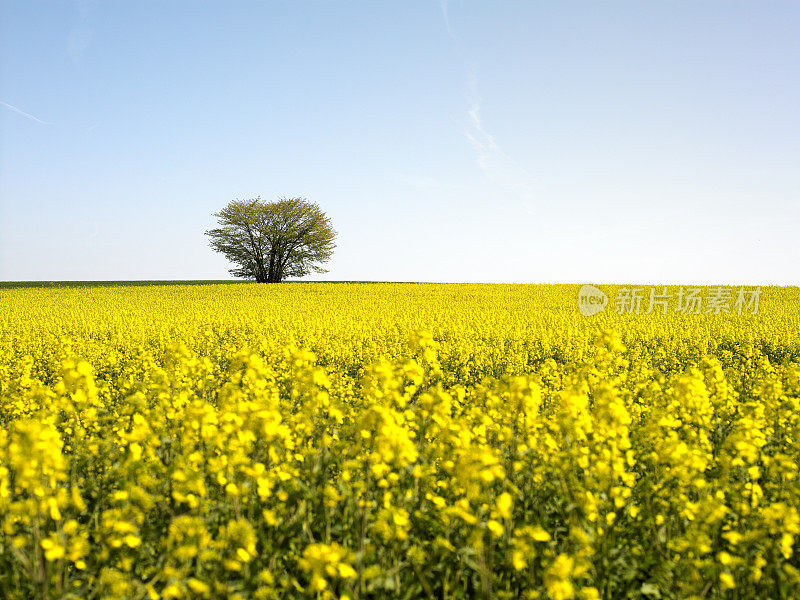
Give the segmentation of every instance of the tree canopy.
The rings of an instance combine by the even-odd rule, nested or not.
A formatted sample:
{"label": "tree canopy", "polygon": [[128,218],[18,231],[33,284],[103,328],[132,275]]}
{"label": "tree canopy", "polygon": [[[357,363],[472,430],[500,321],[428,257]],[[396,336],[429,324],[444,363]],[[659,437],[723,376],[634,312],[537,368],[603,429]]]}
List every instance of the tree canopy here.
{"label": "tree canopy", "polygon": [[311,272],[322,273],[328,271],[320,266],[332,256],[337,233],[332,227],[329,217],[314,203],[302,198],[282,198],[274,202],[265,202],[259,197],[248,200],[234,200],[213,216],[218,219],[218,227],[206,232],[213,250],[221,253],[237,267],[228,271],[235,276],[268,283],[279,282],[288,277],[301,277]]}

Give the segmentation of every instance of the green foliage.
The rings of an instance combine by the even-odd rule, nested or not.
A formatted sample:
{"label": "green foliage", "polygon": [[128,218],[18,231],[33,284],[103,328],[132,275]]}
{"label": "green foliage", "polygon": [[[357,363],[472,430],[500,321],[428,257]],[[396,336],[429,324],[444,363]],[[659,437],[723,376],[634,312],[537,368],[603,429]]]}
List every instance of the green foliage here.
{"label": "green foliage", "polygon": [[330,219],[315,203],[299,198],[283,198],[275,202],[264,202],[260,197],[248,200],[234,200],[214,216],[218,219],[219,227],[206,231],[211,247],[237,266],[229,272],[235,276],[270,283],[279,282],[288,277],[301,277],[313,271],[318,273],[327,272],[319,264],[329,260],[335,247],[336,231],[331,227]]}

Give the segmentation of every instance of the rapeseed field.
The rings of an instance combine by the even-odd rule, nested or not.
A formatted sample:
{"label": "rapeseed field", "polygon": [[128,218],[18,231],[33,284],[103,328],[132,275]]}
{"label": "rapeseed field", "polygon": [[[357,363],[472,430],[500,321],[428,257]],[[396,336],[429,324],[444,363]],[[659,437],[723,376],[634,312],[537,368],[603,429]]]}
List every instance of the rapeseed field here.
{"label": "rapeseed field", "polygon": [[606,310],[589,318],[578,313],[578,286],[292,283],[276,285],[53,286],[0,288],[0,597],[7,599],[243,599],[492,598],[585,599],[800,598],[800,291],[796,288],[762,288],[758,311],[619,314],[613,309],[619,286],[605,286],[611,301]]}

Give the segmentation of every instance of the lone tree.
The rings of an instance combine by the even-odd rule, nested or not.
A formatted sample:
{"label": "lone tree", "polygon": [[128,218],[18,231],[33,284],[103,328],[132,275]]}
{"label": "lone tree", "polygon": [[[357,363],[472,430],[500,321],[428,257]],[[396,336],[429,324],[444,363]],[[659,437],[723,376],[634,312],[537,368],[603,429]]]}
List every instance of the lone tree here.
{"label": "lone tree", "polygon": [[329,217],[314,203],[302,198],[282,198],[274,202],[264,202],[259,197],[249,200],[234,200],[214,216],[218,219],[218,227],[205,232],[210,239],[210,246],[237,266],[229,271],[233,276],[254,279],[258,282],[277,283],[288,277],[300,277],[312,272],[322,273],[327,271],[318,265],[330,259],[335,245],[336,231],[332,228]]}

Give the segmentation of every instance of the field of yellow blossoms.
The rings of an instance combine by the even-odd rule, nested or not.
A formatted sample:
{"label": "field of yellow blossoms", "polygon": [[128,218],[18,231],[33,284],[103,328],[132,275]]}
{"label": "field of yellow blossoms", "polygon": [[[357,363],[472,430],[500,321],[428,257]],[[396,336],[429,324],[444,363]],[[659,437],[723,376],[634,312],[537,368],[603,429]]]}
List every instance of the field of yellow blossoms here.
{"label": "field of yellow blossoms", "polygon": [[0,287],[0,599],[209,599],[524,598],[575,599],[800,598],[800,289],[763,287],[758,314],[617,314],[612,308],[589,318],[578,313],[578,286],[288,283],[283,284],[60,286]]}

